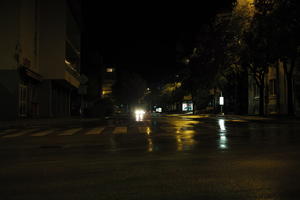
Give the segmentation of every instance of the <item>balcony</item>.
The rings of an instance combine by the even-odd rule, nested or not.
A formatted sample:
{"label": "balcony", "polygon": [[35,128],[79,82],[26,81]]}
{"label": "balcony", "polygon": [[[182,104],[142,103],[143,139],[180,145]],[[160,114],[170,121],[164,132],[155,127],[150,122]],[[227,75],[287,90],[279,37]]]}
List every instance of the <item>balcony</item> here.
{"label": "balcony", "polygon": [[78,88],[80,84],[79,80],[80,76],[79,72],[76,69],[71,63],[66,60],[65,61],[65,80],[75,87]]}

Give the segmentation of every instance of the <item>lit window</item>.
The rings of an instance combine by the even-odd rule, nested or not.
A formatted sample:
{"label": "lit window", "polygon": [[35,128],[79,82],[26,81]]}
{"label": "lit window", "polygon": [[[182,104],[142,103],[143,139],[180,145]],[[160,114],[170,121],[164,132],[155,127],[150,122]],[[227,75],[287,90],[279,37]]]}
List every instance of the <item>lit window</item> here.
{"label": "lit window", "polygon": [[110,73],[114,71],[114,69],[112,68],[108,68],[107,67],[106,72]]}

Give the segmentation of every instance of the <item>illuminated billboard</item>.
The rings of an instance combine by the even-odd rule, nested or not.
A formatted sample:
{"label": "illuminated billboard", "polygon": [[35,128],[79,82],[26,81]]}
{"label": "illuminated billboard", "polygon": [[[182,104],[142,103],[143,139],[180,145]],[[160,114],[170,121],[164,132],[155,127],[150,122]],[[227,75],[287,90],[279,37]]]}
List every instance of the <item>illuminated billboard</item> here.
{"label": "illuminated billboard", "polygon": [[220,105],[224,105],[224,97],[220,97],[219,102]]}
{"label": "illuminated billboard", "polygon": [[193,103],[191,102],[183,102],[182,105],[182,111],[188,111],[186,112],[193,111]]}
{"label": "illuminated billboard", "polygon": [[157,107],[159,108],[156,108],[156,112],[161,113],[162,112],[162,108],[161,107]]}

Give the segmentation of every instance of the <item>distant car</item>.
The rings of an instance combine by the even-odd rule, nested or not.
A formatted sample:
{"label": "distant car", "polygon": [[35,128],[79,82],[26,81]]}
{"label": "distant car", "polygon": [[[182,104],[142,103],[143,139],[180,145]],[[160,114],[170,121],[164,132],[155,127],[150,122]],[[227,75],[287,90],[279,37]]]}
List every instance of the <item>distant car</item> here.
{"label": "distant car", "polygon": [[150,116],[149,112],[141,108],[136,108],[134,111],[135,120],[138,121],[142,121],[146,119],[144,118],[148,118]]}

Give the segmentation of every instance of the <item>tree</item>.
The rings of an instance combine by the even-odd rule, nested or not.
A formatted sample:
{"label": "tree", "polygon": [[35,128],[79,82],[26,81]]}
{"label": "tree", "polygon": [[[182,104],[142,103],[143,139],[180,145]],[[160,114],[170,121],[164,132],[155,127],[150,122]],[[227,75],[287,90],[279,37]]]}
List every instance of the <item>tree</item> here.
{"label": "tree", "polygon": [[269,53],[273,54],[277,60],[281,60],[283,63],[283,65],[287,82],[288,114],[294,115],[293,88],[293,83],[292,85],[294,70],[296,66],[296,61],[299,52],[300,40],[299,36],[300,32],[300,8],[298,0],[256,0],[255,3],[256,12],[256,16],[257,20],[263,22],[266,27],[265,31],[271,30],[267,34],[262,37],[266,40],[270,46]]}
{"label": "tree", "polygon": [[257,14],[255,9],[251,5],[248,1],[239,1],[236,5],[232,15],[230,23],[228,27],[229,31],[228,32],[232,34],[229,44],[228,52],[230,64],[231,62],[232,67],[238,68],[239,66],[246,71],[250,72],[256,84],[259,88],[260,92],[259,107],[259,114],[264,116],[265,86],[265,76],[268,71],[269,66],[274,62],[273,55],[269,52],[270,45],[269,41],[265,40],[265,36],[270,33],[266,29],[264,18]]}
{"label": "tree", "polygon": [[193,93],[193,97],[197,97],[196,99],[198,104],[202,104],[203,106],[211,100],[209,91],[214,88],[218,88],[226,92],[226,98],[230,100],[230,105],[227,104],[227,108],[233,109],[237,113],[242,113],[243,109],[239,92],[240,88],[244,86],[240,82],[243,75],[240,61],[241,53],[241,41],[244,25],[244,18],[234,18],[228,15],[221,15],[216,18],[215,22],[208,26],[204,26],[199,36],[199,40],[193,53],[190,58],[189,66],[191,70],[191,76],[189,81],[187,82]]}

